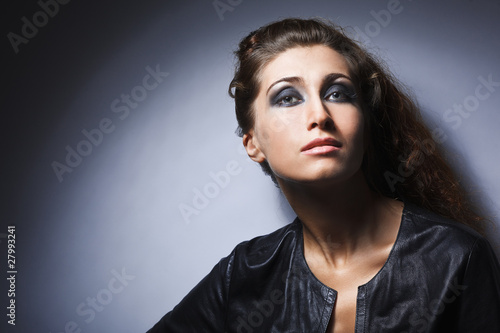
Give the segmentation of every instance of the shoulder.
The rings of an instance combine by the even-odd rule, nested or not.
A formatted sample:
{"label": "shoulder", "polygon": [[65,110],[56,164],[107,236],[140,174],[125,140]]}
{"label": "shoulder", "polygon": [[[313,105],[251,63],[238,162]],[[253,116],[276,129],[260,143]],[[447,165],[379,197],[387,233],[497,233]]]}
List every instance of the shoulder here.
{"label": "shoulder", "polygon": [[258,265],[264,261],[268,261],[271,257],[275,257],[279,254],[287,251],[284,249],[291,249],[296,245],[297,237],[300,237],[302,230],[302,226],[299,220],[295,219],[294,221],[283,227],[269,234],[260,236],[254,238],[240,243],[235,247],[230,256],[232,257],[234,261],[243,261],[248,265]]}
{"label": "shoulder", "polygon": [[488,240],[483,236],[471,228],[461,223],[451,220],[411,203],[405,202],[401,226],[397,242],[397,256],[430,267],[447,267],[447,269],[457,269],[465,272],[475,265],[486,267],[498,267],[498,260]]}
{"label": "shoulder", "polygon": [[411,203],[406,202],[403,214],[403,223],[405,228],[410,229],[412,236],[421,241],[425,240],[427,244],[440,244],[447,247],[449,250],[453,250],[461,252],[471,252],[476,245],[488,244],[488,242],[483,236],[473,229],[468,226],[453,220],[448,219],[428,210]]}

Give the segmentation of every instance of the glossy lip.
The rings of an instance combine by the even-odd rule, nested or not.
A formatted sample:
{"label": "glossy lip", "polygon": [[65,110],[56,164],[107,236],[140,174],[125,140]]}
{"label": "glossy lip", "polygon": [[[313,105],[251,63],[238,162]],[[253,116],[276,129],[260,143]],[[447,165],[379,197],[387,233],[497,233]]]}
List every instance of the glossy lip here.
{"label": "glossy lip", "polygon": [[340,142],[335,139],[330,137],[324,138],[317,138],[313,140],[301,148],[301,153],[309,155],[318,155],[327,154],[331,152],[339,150],[342,146]]}

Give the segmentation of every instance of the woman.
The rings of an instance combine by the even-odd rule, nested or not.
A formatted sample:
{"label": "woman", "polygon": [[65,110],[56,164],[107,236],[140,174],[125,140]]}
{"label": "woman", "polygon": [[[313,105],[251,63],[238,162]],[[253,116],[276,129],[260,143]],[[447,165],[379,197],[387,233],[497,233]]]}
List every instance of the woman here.
{"label": "woman", "polygon": [[337,27],[320,20],[285,19],[260,28],[242,40],[236,53],[239,60],[229,94],[234,97],[240,134],[249,157],[260,165],[283,192],[298,217],[295,221],[271,234],[239,244],[228,257],[222,259],[206,277],[170,312],[149,332],[500,332],[500,267],[490,245],[478,232],[482,219],[473,212],[458,182],[436,148],[430,132],[423,126],[414,104],[380,65]]}

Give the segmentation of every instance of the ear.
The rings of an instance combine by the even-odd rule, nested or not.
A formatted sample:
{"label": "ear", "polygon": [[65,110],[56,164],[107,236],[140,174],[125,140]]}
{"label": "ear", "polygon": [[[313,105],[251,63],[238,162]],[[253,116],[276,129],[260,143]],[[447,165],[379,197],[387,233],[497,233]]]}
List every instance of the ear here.
{"label": "ear", "polygon": [[257,139],[255,135],[254,134],[253,130],[250,130],[249,132],[243,135],[243,144],[246,150],[249,157],[254,161],[260,163],[264,162],[266,158],[264,154],[259,147],[259,144]]}

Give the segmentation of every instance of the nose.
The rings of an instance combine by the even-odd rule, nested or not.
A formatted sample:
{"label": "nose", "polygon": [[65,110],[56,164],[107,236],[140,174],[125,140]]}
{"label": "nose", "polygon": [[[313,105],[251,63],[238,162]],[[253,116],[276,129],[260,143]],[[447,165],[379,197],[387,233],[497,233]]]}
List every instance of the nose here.
{"label": "nose", "polygon": [[330,130],[334,129],[334,123],[332,118],[330,112],[327,107],[319,97],[315,97],[317,98],[310,99],[308,104],[307,117],[308,117],[307,122],[307,129],[310,130],[317,128],[324,130]]}

